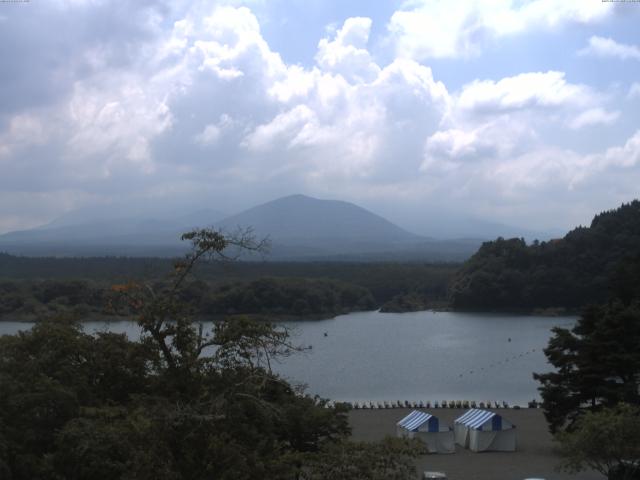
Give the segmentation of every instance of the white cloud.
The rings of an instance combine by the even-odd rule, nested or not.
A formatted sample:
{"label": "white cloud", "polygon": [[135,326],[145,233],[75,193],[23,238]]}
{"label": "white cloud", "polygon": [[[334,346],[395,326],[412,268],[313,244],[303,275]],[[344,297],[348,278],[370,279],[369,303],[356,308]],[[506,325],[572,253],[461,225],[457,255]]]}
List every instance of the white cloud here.
{"label": "white cloud", "polygon": [[260,30],[260,26],[257,19],[248,8],[219,7],[215,9],[212,14],[204,19],[203,30],[198,31],[206,40],[196,39],[193,43],[195,49],[200,51],[202,58],[201,68],[209,68],[222,79],[233,79],[246,74],[248,68],[254,67],[253,61],[257,55],[261,59],[260,71],[267,79],[282,72],[285,67],[279,55],[272,51],[262,36]]}
{"label": "white cloud", "polygon": [[620,111],[614,111],[610,112],[600,108],[592,108],[581,113],[569,122],[569,127],[575,130],[588,126],[601,125],[610,125],[618,119],[620,115]]}
{"label": "white cloud", "polygon": [[[549,203],[570,191],[591,198],[587,187],[624,169],[626,182],[636,177],[638,137],[633,138],[592,155],[557,139],[568,129],[625,120],[609,97],[564,72],[543,70],[493,78],[455,77],[463,86],[451,92],[434,71],[412,58],[470,55],[479,52],[486,40],[572,22],[595,22],[609,13],[600,3],[497,0],[481,9],[478,2],[414,2],[393,18],[415,22],[416,35],[396,32],[400,55],[383,62],[370,51],[380,44],[372,35],[372,20],[363,17],[349,18],[318,42],[315,63],[307,65],[288,63],[265,41],[258,18],[249,8],[213,7],[207,2],[173,5],[172,16],[162,19],[170,28],[132,43],[125,62],[110,57],[121,50],[93,44],[82,51],[82,72],[54,102],[37,108],[22,107],[0,119],[0,185],[9,189],[20,183],[42,190],[75,190],[69,203],[85,201],[82,192],[98,191],[104,196],[140,194],[185,195],[204,190],[224,201],[236,195],[247,203],[295,191],[341,198],[379,198],[378,202],[412,202],[417,210],[427,203],[454,202],[495,212],[541,196]],[[430,27],[437,41],[419,33],[421,27]],[[640,96],[640,87],[633,84],[628,97]],[[552,141],[548,136],[551,129],[560,133]],[[601,186],[594,195],[606,196]]]}
{"label": "white cloud", "polygon": [[567,23],[592,23],[603,19],[611,13],[613,6],[603,2],[586,2],[582,0],[568,0],[561,2],[550,0],[535,0],[524,2],[513,0],[493,0],[489,3],[478,0],[459,0],[454,3],[446,0],[416,0],[406,2],[403,8],[392,15],[388,25],[389,33],[395,44],[398,55],[421,59],[469,56],[478,54],[486,42],[501,37],[523,33],[537,29],[545,29],[554,28]]}
{"label": "white cloud", "polygon": [[628,99],[633,99],[640,98],[640,82],[634,82],[630,87],[627,96]]}
{"label": "white cloud", "polygon": [[590,124],[604,124],[613,122],[620,113],[606,111],[602,106],[608,98],[585,85],[567,82],[564,72],[551,71],[525,73],[497,80],[477,80],[465,85],[449,99],[449,107],[437,131],[428,138],[425,143],[422,167],[424,171],[436,172],[443,164],[447,170],[464,164],[492,159],[505,159],[522,154],[531,149],[540,148],[539,130],[551,125],[561,128],[577,128]]}
{"label": "white cloud", "polygon": [[309,71],[298,65],[293,65],[287,67],[286,74],[284,77],[275,81],[268,91],[270,95],[280,102],[286,103],[294,99],[307,96],[318,80],[320,73],[318,70]]}
{"label": "white cloud", "polygon": [[304,178],[316,180],[352,176],[372,178],[389,174],[411,176],[413,171],[395,168],[389,163],[399,142],[410,152],[403,161],[419,165],[424,138],[437,127],[449,105],[449,95],[444,85],[434,80],[431,70],[411,60],[397,60],[384,67],[377,65],[365,48],[371,24],[369,18],[346,19],[343,26],[318,43],[317,65],[310,69],[287,66],[267,89],[272,99],[280,103],[279,113],[249,131],[241,145],[254,154],[262,154],[261,165],[268,161],[264,157],[276,156],[282,173],[305,168]]}
{"label": "white cloud", "polygon": [[554,147],[544,147],[525,153],[508,161],[499,161],[491,168],[486,169],[486,179],[493,184],[498,192],[508,198],[530,198],[533,193],[544,191],[560,191],[570,189],[575,177],[582,169],[583,159],[573,151]]}
{"label": "white cloud", "polygon": [[581,56],[589,55],[601,57],[614,57],[623,60],[631,59],[640,60],[640,47],[633,45],[618,43],[614,39],[597,36],[592,36],[589,40],[589,45],[578,52]]}
{"label": "white cloud", "polygon": [[287,148],[300,144],[299,138],[301,133],[305,130],[313,129],[313,126],[317,121],[315,114],[310,108],[304,105],[299,105],[288,111],[280,114],[268,123],[259,126],[246,137],[243,144],[250,150],[256,152],[271,150],[279,146],[280,142],[284,142],[284,147]]}
{"label": "white cloud", "polygon": [[369,81],[375,78],[380,72],[380,68],[373,61],[366,47],[368,41],[372,23],[370,18],[357,17],[347,19],[341,29],[337,31],[333,40],[325,38],[320,40],[316,60],[320,68],[325,71],[340,73],[348,79],[355,81]]}
{"label": "white cloud", "polygon": [[221,131],[219,127],[213,124],[208,124],[202,132],[195,136],[194,140],[199,144],[203,146],[209,146],[215,144],[219,139],[221,135]]}
{"label": "white cloud", "polygon": [[[172,118],[169,108],[157,91],[154,82],[135,77],[130,78],[120,75],[116,77],[108,76],[97,81],[78,83],[70,100],[67,119],[69,135],[64,154],[65,159],[74,165],[74,176],[109,176],[113,167],[126,164],[138,168],[143,172],[150,173],[154,171],[154,163],[150,150],[151,141],[171,126]],[[95,161],[87,164],[90,159]]]}
{"label": "white cloud", "polygon": [[473,126],[464,127],[464,122],[460,122],[460,128],[453,128],[437,131],[425,141],[424,158],[421,168],[424,171],[431,172],[439,170],[442,164],[448,170],[473,162],[489,161],[508,158],[527,148],[535,136],[525,121],[517,121],[509,116],[500,116]]}
{"label": "white cloud", "polygon": [[610,147],[603,156],[595,155],[591,161],[601,169],[611,166],[630,168],[640,165],[640,129],[634,135],[627,140],[623,146],[619,147]]}
{"label": "white cloud", "polygon": [[510,162],[501,163],[494,173],[500,178],[500,182],[505,191],[512,191],[525,188],[534,190],[555,185],[559,189],[577,190],[582,186],[588,191],[590,181],[597,179],[604,175],[613,175],[620,169],[633,178],[638,178],[638,173],[631,169],[640,164],[640,130],[634,133],[622,146],[611,147],[602,152],[581,155],[571,150],[546,147],[526,154],[514,159]]}
{"label": "white cloud", "polygon": [[479,112],[487,112],[506,111],[538,107],[547,108],[568,106],[573,107],[582,107],[591,104],[598,99],[596,92],[584,85],[568,83],[565,78],[565,72],[550,71],[548,72],[539,72],[525,73],[495,81],[491,80],[476,81],[464,86],[458,100],[458,106],[465,110]]}

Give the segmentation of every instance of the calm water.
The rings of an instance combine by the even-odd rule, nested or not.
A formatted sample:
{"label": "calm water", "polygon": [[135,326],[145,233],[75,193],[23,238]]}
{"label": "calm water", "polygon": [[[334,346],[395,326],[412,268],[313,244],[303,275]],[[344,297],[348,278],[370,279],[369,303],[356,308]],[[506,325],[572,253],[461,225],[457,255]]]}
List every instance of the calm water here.
{"label": "calm water", "polygon": [[[372,312],[355,313],[321,321],[285,322],[286,326],[294,330],[294,344],[313,347],[309,351],[287,359],[274,368],[294,382],[308,384],[309,392],[336,400],[350,401],[415,400],[505,400],[514,404],[523,404],[538,397],[537,384],[532,378],[532,372],[544,372],[550,369],[542,350],[546,345],[553,326],[572,327],[575,317],[546,317],[424,311],[399,314]],[[131,339],[139,336],[138,326],[131,322],[86,322],[85,327],[88,332],[107,330],[126,333]],[[0,334],[30,328],[29,324],[14,322],[0,322]]]}

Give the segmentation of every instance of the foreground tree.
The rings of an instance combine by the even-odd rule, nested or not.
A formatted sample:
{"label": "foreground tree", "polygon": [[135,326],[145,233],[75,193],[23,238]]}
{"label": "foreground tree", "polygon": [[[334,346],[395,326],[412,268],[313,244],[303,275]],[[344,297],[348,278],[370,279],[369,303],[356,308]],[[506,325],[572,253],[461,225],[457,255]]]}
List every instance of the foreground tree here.
{"label": "foreground tree", "polygon": [[420,440],[414,439],[410,440],[388,437],[380,443],[369,443],[341,442],[327,445],[319,454],[308,457],[300,480],[405,480],[415,478],[415,466],[412,460],[421,454],[426,453],[424,444]]}
{"label": "foreground tree", "polygon": [[564,458],[562,468],[570,472],[576,473],[589,469],[596,470],[611,480],[629,480],[640,478],[640,408],[624,404],[620,404],[612,408],[605,408],[598,412],[589,412],[579,419],[572,432],[563,432],[557,436],[560,446],[560,451]]}
{"label": "foreground tree", "polygon": [[577,420],[587,411],[596,411],[604,407],[611,407],[621,402],[640,405],[639,384],[640,380],[640,307],[638,303],[625,304],[615,301],[605,306],[594,306],[587,308],[573,329],[555,328],[545,353],[550,363],[556,368],[555,372],[533,375],[541,384],[540,390],[543,400],[543,407],[552,432],[573,428]]}

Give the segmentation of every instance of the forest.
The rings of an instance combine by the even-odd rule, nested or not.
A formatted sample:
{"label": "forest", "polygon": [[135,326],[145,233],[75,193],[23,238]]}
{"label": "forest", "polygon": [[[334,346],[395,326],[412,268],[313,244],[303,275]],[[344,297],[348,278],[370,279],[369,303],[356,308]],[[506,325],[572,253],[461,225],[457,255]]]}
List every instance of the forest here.
{"label": "forest", "polygon": [[530,246],[522,239],[499,239],[483,244],[476,254],[463,265],[453,278],[450,289],[450,303],[452,308],[459,310],[488,310],[533,311],[537,309],[557,309],[561,312],[577,311],[587,304],[604,302],[611,294],[611,285],[622,282],[631,285],[627,278],[631,274],[628,267],[629,262],[640,255],[640,201],[635,200],[614,210],[606,211],[595,216],[589,227],[579,227],[569,232],[564,238],[543,242],[534,241]]}
{"label": "forest", "polygon": [[[446,301],[449,282],[457,268],[457,264],[435,264],[388,262],[368,263],[326,262],[238,262],[216,261],[195,266],[193,277],[181,292],[197,314],[211,316],[235,314],[266,315],[272,318],[291,316],[310,318],[325,318],[348,312],[381,308],[387,311],[409,311],[444,305]],[[162,274],[171,268],[171,260],[163,258],[137,258],[115,257],[91,258],[31,258],[0,254],[0,318],[34,319],[70,311],[80,317],[88,315],[127,315],[126,310],[114,310],[112,285],[132,281],[143,281],[151,285],[164,282]]]}

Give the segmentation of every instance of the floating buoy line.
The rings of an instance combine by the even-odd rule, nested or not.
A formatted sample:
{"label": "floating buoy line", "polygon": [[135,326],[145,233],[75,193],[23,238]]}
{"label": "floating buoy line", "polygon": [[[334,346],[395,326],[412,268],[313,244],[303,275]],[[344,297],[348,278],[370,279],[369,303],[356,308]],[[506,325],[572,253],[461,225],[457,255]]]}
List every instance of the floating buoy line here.
{"label": "floating buoy line", "polygon": [[458,378],[462,378],[466,375],[472,375],[479,372],[483,372],[511,362],[536,352],[538,350],[534,348],[525,352],[507,357],[502,360],[493,363],[489,365],[474,369],[470,370],[466,372],[459,373]]}

